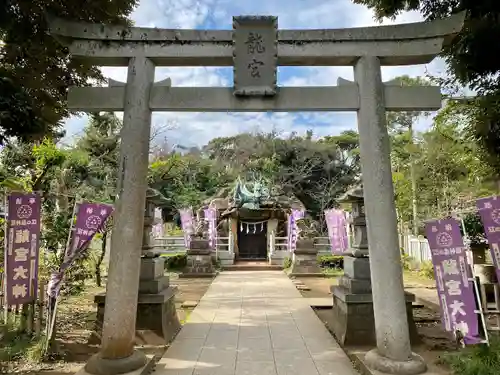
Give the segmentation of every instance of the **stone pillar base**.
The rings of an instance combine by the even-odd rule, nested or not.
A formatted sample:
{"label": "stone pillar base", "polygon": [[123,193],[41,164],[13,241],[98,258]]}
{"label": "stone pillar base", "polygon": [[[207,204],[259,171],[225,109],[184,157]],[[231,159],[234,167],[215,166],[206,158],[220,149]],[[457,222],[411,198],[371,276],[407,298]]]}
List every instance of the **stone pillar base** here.
{"label": "stone pillar base", "polygon": [[187,263],[183,273],[178,277],[215,277],[216,273],[212,260],[212,252],[209,246],[208,240],[200,239],[191,239],[190,249],[187,252]]}
{"label": "stone pillar base", "polygon": [[279,250],[277,251],[276,251],[272,254],[269,257],[268,263],[271,265],[275,265],[283,267],[284,265],[285,259],[291,257],[292,254],[287,250]]}
{"label": "stone pillar base", "polygon": [[367,366],[373,369],[387,374],[408,375],[418,375],[427,371],[427,366],[423,358],[417,354],[412,353],[412,358],[407,361],[396,361],[382,356],[376,348],[366,354],[365,361]]}
{"label": "stone pillar base", "polygon": [[[335,334],[341,345],[359,345],[376,346],[376,338],[372,294],[351,294],[345,287],[339,286],[332,286],[330,289],[333,296],[333,306],[332,311],[335,316],[333,329]],[[412,303],[415,299],[414,294],[406,293],[406,304],[407,316],[410,334],[410,339],[412,344],[419,344],[419,339],[415,323],[413,319],[413,312]]]}
{"label": "stone pillar base", "polygon": [[317,257],[318,251],[314,246],[314,241],[311,239],[301,239],[297,241],[297,245],[295,250],[293,254],[292,265],[290,273],[290,276],[300,276],[298,277],[311,276],[320,277],[324,275],[318,265]]}
{"label": "stone pillar base", "polygon": [[98,353],[91,357],[83,369],[77,372],[77,374],[84,375],[84,374],[101,375],[137,374],[141,374],[147,363],[147,359],[143,352],[134,350],[131,356],[125,358],[115,359],[107,359],[103,358],[101,353]]}
{"label": "stone pillar base", "polygon": [[[177,287],[171,286],[156,294],[139,294],[136,321],[136,330],[135,345],[164,345],[171,342],[179,331],[181,326],[177,313],[175,303],[175,295],[177,292]],[[102,331],[102,326],[105,308],[105,294],[103,293],[95,296],[94,301],[97,305],[96,332],[100,335]]]}
{"label": "stone pillar base", "polygon": [[223,266],[233,265],[234,264],[235,254],[228,251],[219,251],[218,254],[220,265]]}

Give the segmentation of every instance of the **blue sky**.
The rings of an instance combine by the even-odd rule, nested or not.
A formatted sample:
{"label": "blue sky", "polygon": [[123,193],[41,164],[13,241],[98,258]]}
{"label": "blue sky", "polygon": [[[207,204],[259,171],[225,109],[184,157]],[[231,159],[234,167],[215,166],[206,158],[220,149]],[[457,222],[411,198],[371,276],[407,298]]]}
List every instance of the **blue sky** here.
{"label": "blue sky", "polygon": [[[356,27],[376,25],[371,11],[364,6],[352,4],[352,0],[254,0],[250,1],[236,0],[143,0],[131,16],[137,26],[166,28],[219,29],[232,29],[232,16],[239,15],[271,15],[278,16],[279,29],[302,29]],[[285,135],[294,131],[301,134],[311,128],[316,136],[333,135],[348,129],[356,129],[355,113],[308,113],[153,113],[153,143],[163,143],[165,139],[171,144],[181,144],[187,146],[202,145],[214,137],[229,136],[248,131],[264,131],[277,130]],[[284,86],[312,86],[335,85],[339,76],[348,79],[353,79],[352,67],[283,67],[278,69],[278,84]],[[232,68],[156,68],[156,81],[170,76],[173,86],[230,86],[232,82]],[[417,76],[426,74],[441,75],[445,72],[445,66],[441,60],[435,60],[431,64],[418,66],[383,67],[383,80],[389,80],[399,75]],[[66,143],[72,142],[81,132],[87,120],[85,115],[73,116],[66,121],[65,126],[67,132]],[[125,81],[126,68],[116,68],[102,67],[105,77]],[[417,22],[422,20],[418,13],[409,12],[401,15],[395,20],[383,24]],[[429,126],[431,119],[422,119],[416,127],[421,130]]]}

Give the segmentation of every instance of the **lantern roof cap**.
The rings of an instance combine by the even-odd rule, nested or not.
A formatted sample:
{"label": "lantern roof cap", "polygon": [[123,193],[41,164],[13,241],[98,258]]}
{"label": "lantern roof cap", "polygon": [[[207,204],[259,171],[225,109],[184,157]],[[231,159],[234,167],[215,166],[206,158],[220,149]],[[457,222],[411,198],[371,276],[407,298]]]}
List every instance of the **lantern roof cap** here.
{"label": "lantern roof cap", "polygon": [[361,182],[360,184],[356,185],[348,190],[336,200],[340,203],[346,203],[359,202],[364,200],[364,196],[363,185]]}

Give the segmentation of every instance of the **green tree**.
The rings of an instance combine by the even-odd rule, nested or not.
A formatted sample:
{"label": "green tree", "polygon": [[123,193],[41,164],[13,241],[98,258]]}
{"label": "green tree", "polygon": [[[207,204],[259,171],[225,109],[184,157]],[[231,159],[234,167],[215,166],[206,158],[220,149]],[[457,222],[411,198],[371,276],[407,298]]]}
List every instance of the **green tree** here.
{"label": "green tree", "polygon": [[446,17],[459,12],[465,11],[465,22],[462,30],[443,51],[442,56],[446,59],[450,76],[440,80],[442,85],[456,90],[456,86],[467,86],[478,93],[478,97],[474,100],[462,105],[462,110],[470,116],[469,132],[487,156],[485,160],[493,167],[496,173],[500,172],[500,45],[497,41],[500,30],[500,2],[488,0],[452,0],[448,1],[438,0],[352,0],[356,3],[365,5],[374,10],[376,18],[380,20],[387,17],[392,18],[404,11],[411,10],[418,10],[428,20]]}
{"label": "green tree", "polygon": [[[387,125],[391,134],[400,135],[405,132],[407,137],[393,137],[394,141],[406,140],[406,150],[408,154],[408,164],[410,175],[412,198],[412,226],[414,235],[418,233],[419,223],[418,211],[417,188],[417,179],[415,173],[415,158],[413,154],[416,152],[414,142],[414,127],[418,119],[424,116],[428,116],[430,113],[419,111],[407,111],[403,112],[400,111],[396,112],[387,112]],[[432,82],[420,77],[410,77],[406,75],[394,78],[391,82],[392,85],[407,86],[429,86]]]}
{"label": "green tree", "polygon": [[25,141],[36,139],[41,140],[46,134],[56,130],[60,130],[61,120],[68,115],[66,104],[67,87],[89,85],[89,79],[103,80],[100,70],[95,67],[69,58],[68,49],[62,45],[49,34],[46,16],[48,14],[72,20],[108,24],[128,24],[127,17],[137,4],[137,0],[84,1],[83,6],[75,6],[74,1],[64,0],[59,1],[45,0],[24,1],[20,0],[2,0],[0,6],[0,88],[0,143],[5,137],[16,136]]}
{"label": "green tree", "polygon": [[233,177],[239,175],[250,180],[257,176],[263,177],[286,194],[293,194],[303,203],[310,214],[317,219],[321,219],[323,210],[336,205],[336,198],[351,184],[359,177],[359,154],[357,150],[357,132],[345,132],[337,137],[326,137],[320,140],[314,140],[311,130],[303,137],[293,134],[286,138],[279,137],[276,132],[256,134],[241,134],[235,137],[219,138],[210,142],[204,150],[208,157],[220,164],[228,166]]}
{"label": "green tree", "polygon": [[105,202],[113,202],[115,196],[118,176],[119,162],[120,130],[121,132],[122,123],[113,113],[95,113],[90,116],[89,122],[84,129],[84,134],[77,140],[74,151],[83,153],[88,156],[88,170],[89,176],[86,181],[80,192],[81,196]]}

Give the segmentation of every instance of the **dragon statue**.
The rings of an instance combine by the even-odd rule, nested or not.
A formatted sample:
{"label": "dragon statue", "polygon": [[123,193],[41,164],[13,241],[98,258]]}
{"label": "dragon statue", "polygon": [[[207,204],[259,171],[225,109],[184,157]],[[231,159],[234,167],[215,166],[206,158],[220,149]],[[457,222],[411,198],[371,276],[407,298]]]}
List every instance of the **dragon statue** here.
{"label": "dragon statue", "polygon": [[237,208],[258,209],[260,208],[262,202],[270,198],[270,192],[264,183],[263,179],[261,178],[257,180],[253,183],[253,188],[251,192],[242,181],[238,178],[235,189],[234,188],[233,201]]}
{"label": "dragon statue", "polygon": [[297,220],[296,223],[298,230],[298,238],[305,239],[312,239],[316,237],[318,233],[317,226],[316,222],[311,219],[312,218],[305,217]]}

